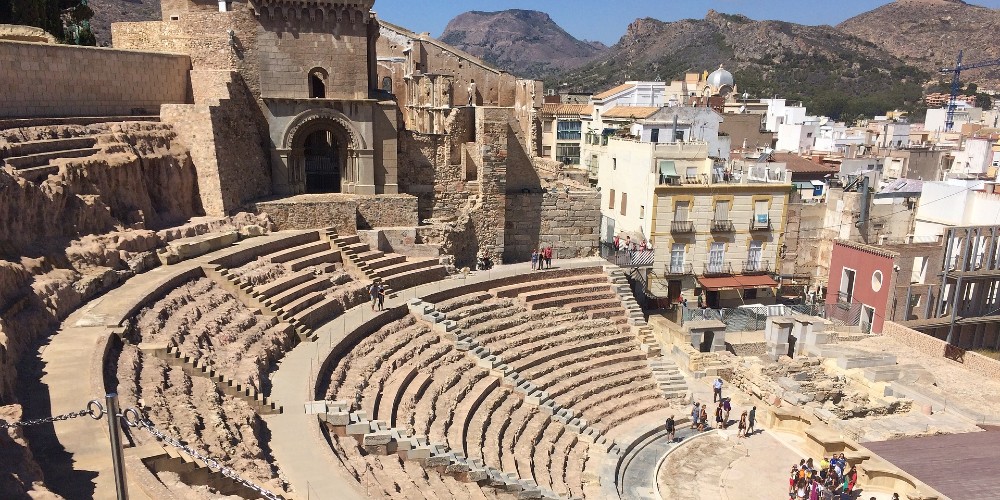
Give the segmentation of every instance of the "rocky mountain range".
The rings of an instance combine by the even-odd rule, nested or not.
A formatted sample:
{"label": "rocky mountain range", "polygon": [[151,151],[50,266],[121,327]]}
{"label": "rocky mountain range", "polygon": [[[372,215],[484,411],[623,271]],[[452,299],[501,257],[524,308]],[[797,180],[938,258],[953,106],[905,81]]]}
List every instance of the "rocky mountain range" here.
{"label": "rocky mountain range", "polygon": [[[997,29],[1000,25],[1000,10],[969,4],[960,0],[898,0],[852,18],[838,25],[838,29],[874,43],[888,52],[912,65],[932,73],[943,67],[954,67],[958,51],[963,49],[966,63],[1000,59],[1000,45],[995,38]],[[975,81],[982,87],[1000,87],[1000,66],[963,74],[963,80]]]}
{"label": "rocky mountain range", "polygon": [[537,78],[583,65],[606,51],[607,47],[603,43],[578,40],[555,23],[548,14],[536,11],[520,10],[508,10],[500,12],[488,12],[472,11],[459,15],[448,24],[439,40],[460,48],[490,63],[519,75]]}

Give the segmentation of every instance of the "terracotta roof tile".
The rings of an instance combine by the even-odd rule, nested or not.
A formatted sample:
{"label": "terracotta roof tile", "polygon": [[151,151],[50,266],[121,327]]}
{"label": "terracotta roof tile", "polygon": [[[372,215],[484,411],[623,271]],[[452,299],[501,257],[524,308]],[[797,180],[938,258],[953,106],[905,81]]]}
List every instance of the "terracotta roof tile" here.
{"label": "terracotta roof tile", "polygon": [[839,167],[815,162],[808,158],[802,157],[796,154],[788,153],[773,153],[770,158],[775,162],[785,163],[788,170],[794,173],[839,173]]}
{"label": "terracotta roof tile", "polygon": [[603,118],[622,118],[643,119],[648,117],[660,110],[660,107],[634,106],[617,106],[601,113]]}
{"label": "terracotta roof tile", "polygon": [[563,116],[576,116],[586,114],[592,114],[592,106],[585,104],[572,104],[549,103],[543,104],[542,111],[542,115]]}
{"label": "terracotta roof tile", "polygon": [[597,94],[593,97],[596,100],[600,100],[608,98],[613,96],[626,90],[633,88],[636,85],[632,84],[626,83],[613,88],[601,93]]}

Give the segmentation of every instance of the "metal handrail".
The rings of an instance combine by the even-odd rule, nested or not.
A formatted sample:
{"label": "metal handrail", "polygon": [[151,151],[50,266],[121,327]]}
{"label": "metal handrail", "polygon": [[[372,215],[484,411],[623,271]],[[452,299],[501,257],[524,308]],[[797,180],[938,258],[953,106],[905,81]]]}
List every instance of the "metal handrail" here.
{"label": "metal handrail", "polygon": [[717,232],[734,232],[734,226],[732,220],[713,219],[712,224],[712,231]]}
{"label": "metal handrail", "polygon": [[703,275],[707,276],[734,275],[733,271],[732,264],[728,262],[727,262],[717,264],[709,263],[704,263]]}
{"label": "metal handrail", "polygon": [[691,233],[695,232],[694,225],[692,221],[672,221],[671,226],[671,233]]}
{"label": "metal handrail", "polygon": [[693,264],[688,263],[679,265],[673,264],[668,264],[665,266],[664,275],[665,277],[670,276],[677,276],[694,275]]}

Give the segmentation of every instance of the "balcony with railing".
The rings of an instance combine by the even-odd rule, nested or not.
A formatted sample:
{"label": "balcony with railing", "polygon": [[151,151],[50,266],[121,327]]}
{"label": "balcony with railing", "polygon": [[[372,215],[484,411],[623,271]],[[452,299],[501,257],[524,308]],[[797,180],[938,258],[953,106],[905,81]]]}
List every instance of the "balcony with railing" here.
{"label": "balcony with railing", "polygon": [[703,276],[707,277],[718,276],[730,276],[734,274],[732,264],[727,262],[709,262],[704,264],[703,271]]}
{"label": "balcony with railing", "polygon": [[726,219],[713,219],[711,226],[711,232],[734,232],[735,230],[732,220]]}
{"label": "balcony with railing", "polygon": [[758,214],[751,218],[750,225],[750,231],[770,231],[773,229],[770,217],[764,214]]}
{"label": "balcony with railing", "polygon": [[664,278],[688,276],[694,275],[693,264],[687,263],[688,264],[680,263],[668,263],[665,267],[664,274]]}
{"label": "balcony with railing", "polygon": [[742,262],[742,273],[747,275],[760,274],[767,274],[771,272],[771,266],[769,261],[753,260]]}
{"label": "balcony with railing", "polygon": [[671,233],[678,234],[688,234],[696,232],[692,221],[675,221],[677,220],[671,222]]}

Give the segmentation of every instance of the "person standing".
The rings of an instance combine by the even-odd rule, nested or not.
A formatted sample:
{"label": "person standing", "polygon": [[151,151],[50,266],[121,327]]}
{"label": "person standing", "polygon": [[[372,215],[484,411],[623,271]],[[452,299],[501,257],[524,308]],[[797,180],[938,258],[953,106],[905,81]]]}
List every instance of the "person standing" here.
{"label": "person standing", "polygon": [[747,425],[747,429],[746,433],[748,436],[753,434],[755,431],[756,407],[757,406],[753,406],[749,412],[748,415]]}
{"label": "person standing", "polygon": [[384,284],[380,283],[378,288],[377,305],[379,311],[384,311],[384,305],[385,299],[387,292],[388,287]]}
{"label": "person standing", "polygon": [[729,424],[729,418],[732,406],[731,405],[730,398],[725,398],[722,402],[723,412],[724,410],[723,421],[723,427],[727,428]]}
{"label": "person standing", "polygon": [[475,106],[476,102],[476,83],[474,79],[472,79],[469,85],[467,90],[469,95],[468,100],[468,106],[470,107]]}
{"label": "person standing", "polygon": [[717,407],[715,411],[715,420],[718,428],[725,429],[725,424],[723,420],[723,408],[721,402]]}
{"label": "person standing", "polygon": [[746,436],[747,417],[747,413],[745,410],[741,415],[740,420],[738,424],[738,438],[745,438]]}
{"label": "person standing", "polygon": [[551,264],[553,251],[551,245],[547,245],[544,250],[544,254],[546,269],[551,269]]}
{"label": "person standing", "polygon": [[675,423],[674,416],[672,415],[666,419],[665,426],[665,430],[669,438],[670,442],[674,442],[675,438]]}
{"label": "person standing", "polygon": [[691,422],[691,429],[697,429],[701,411],[700,404],[701,403],[695,402],[692,409],[691,416],[692,417]]}
{"label": "person standing", "polygon": [[533,252],[531,256],[531,270],[533,271],[537,269],[539,262],[539,256],[538,251],[533,249]]}
{"label": "person standing", "polygon": [[717,379],[713,384],[713,403],[721,401],[723,399],[722,395],[723,381],[721,378],[717,378]]}
{"label": "person standing", "polygon": [[704,431],[708,429],[708,423],[707,404],[701,406],[699,417],[699,422],[698,431]]}
{"label": "person standing", "polygon": [[371,307],[373,311],[376,309],[379,286],[379,282],[375,281],[369,286],[368,290],[370,295]]}

